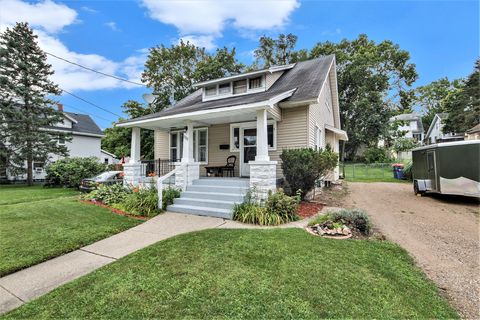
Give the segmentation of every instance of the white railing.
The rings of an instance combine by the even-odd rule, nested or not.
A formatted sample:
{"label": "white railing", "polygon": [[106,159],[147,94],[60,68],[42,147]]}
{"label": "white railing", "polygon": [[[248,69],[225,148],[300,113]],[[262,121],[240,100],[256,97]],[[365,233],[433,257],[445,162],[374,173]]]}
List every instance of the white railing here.
{"label": "white railing", "polygon": [[[162,209],[164,181],[168,179],[171,181],[171,177],[175,175],[175,180],[177,180],[177,176],[176,176],[179,172],[184,171],[184,166],[186,165],[180,165],[182,166],[178,166],[173,170],[163,176],[157,178],[157,182],[158,200],[158,209]],[[169,186],[171,185],[169,182]]]}

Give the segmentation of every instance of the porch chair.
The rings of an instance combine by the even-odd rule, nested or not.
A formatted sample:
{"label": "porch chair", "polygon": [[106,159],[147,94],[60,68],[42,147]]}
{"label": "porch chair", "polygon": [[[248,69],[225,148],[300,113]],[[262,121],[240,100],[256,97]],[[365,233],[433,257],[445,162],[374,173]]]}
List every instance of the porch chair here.
{"label": "porch chair", "polygon": [[[232,156],[227,157],[227,164],[223,167],[222,168],[221,172],[223,177],[224,176],[234,177],[234,173],[236,160],[236,156],[234,155],[230,155]],[[227,173],[227,175],[224,174]]]}

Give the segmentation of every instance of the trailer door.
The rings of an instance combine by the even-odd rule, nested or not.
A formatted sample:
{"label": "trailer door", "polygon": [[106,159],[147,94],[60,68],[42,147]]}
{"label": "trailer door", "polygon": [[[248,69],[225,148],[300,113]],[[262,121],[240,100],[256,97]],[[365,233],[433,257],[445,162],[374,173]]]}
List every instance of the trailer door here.
{"label": "trailer door", "polygon": [[428,179],[430,180],[431,184],[431,190],[438,191],[437,186],[436,164],[435,150],[430,150],[428,151],[427,152],[427,165]]}

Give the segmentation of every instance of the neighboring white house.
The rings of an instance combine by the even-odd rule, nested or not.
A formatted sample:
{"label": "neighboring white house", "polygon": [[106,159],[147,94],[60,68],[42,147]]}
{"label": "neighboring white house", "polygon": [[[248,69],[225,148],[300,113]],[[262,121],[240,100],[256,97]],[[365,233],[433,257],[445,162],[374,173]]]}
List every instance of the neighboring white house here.
{"label": "neighboring white house", "polygon": [[[104,156],[101,150],[101,140],[104,135],[102,131],[92,119],[89,115],[67,112],[63,112],[64,117],[63,121],[47,130],[68,132],[72,134],[72,141],[58,141],[66,145],[69,151],[69,157],[95,157],[99,159],[99,161],[104,162]],[[33,162],[33,180],[43,180],[46,174],[44,168],[45,164],[42,162]],[[8,180],[25,180],[27,175],[12,175],[7,172],[7,176]],[[64,157],[56,155],[51,155],[47,162],[48,164]],[[63,106],[59,105],[58,107],[60,111],[63,111]],[[111,156],[109,154],[109,162]]]}
{"label": "neighboring white house", "polygon": [[108,165],[109,164],[117,164],[119,163],[119,159],[113,154],[101,149],[101,162]]}
{"label": "neighboring white house", "polygon": [[401,125],[397,128],[400,131],[406,132],[405,133],[404,137],[408,138],[412,138],[417,141],[422,142],[424,137],[424,130],[422,122],[422,118],[419,114],[413,113],[409,114],[403,114],[395,116],[390,118],[390,122],[400,121]]}
{"label": "neighboring white house", "polygon": [[435,115],[425,136],[425,144],[433,144],[441,142],[445,142],[456,141],[464,140],[464,134],[448,133],[444,133],[443,130],[444,125],[444,121],[448,115],[445,113],[440,113]]}

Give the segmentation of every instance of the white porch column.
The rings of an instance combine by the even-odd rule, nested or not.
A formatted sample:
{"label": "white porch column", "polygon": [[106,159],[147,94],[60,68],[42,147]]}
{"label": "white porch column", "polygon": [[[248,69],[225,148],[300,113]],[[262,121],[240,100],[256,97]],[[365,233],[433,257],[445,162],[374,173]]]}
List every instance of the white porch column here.
{"label": "white porch column", "polygon": [[269,161],[270,159],[268,152],[268,141],[267,118],[267,112],[266,108],[261,110],[257,110],[257,139],[256,154],[255,161]]}
{"label": "white porch column", "polygon": [[140,158],[141,142],[141,132],[139,127],[134,127],[133,129],[132,127],[131,146],[131,154],[129,163],[135,163],[139,162]]}
{"label": "white porch column", "polygon": [[193,151],[193,124],[188,122],[187,127],[187,131],[184,133],[183,138],[183,150],[182,157],[181,161],[184,163],[192,163],[194,162]]}

